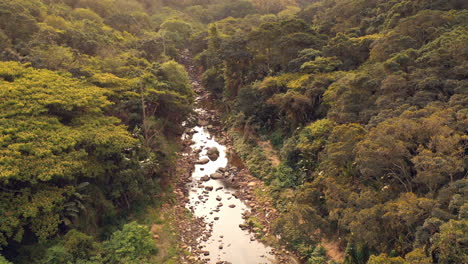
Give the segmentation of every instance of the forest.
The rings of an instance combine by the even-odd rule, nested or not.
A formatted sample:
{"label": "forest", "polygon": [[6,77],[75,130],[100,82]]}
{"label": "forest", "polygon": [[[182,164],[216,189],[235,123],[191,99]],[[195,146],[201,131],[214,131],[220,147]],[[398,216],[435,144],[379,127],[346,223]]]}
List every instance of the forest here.
{"label": "forest", "polygon": [[[272,225],[281,242],[305,264],[337,263],[327,257],[321,244],[322,239],[337,241],[344,253],[343,264],[468,264],[468,156],[468,2],[463,0],[46,0],[0,0],[0,263],[70,263],[91,264],[114,263],[180,263],[173,259],[161,262],[157,257],[163,246],[154,241],[147,222],[139,220],[138,214],[149,207],[158,208],[178,202],[171,196],[184,121],[192,116],[196,96],[183,59],[188,51],[201,75],[202,85],[213,94],[221,112],[223,126],[234,140],[236,151],[252,175],[264,182],[279,215]],[[259,141],[271,143],[273,154],[258,145]],[[278,155],[279,164],[272,163],[269,155]]]}

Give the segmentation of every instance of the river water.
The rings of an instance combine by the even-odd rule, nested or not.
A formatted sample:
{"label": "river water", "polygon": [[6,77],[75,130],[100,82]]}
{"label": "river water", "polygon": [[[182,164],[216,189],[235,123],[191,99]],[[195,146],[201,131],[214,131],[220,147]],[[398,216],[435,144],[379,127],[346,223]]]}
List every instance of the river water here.
{"label": "river water", "polygon": [[[215,136],[210,134],[206,127],[200,126],[195,126],[190,136],[193,132],[192,139],[194,143],[191,147],[194,151],[200,151],[199,156],[200,159],[207,157],[207,149],[211,147],[216,147],[219,151],[219,157],[214,161],[210,160],[207,164],[196,164],[192,176],[192,182],[188,184],[189,196],[189,201],[186,206],[197,217],[203,218],[207,225],[206,226],[211,235],[208,239],[199,238],[199,245],[202,250],[206,252],[203,258],[209,263],[256,264],[275,263],[275,257],[271,252],[272,248],[266,246],[260,242],[254,239],[253,235],[246,230],[242,230],[239,225],[244,224],[243,213],[250,210],[248,206],[242,201],[235,197],[235,190],[230,185],[231,178],[236,176],[232,171],[230,161],[226,154],[226,147],[218,143]],[[221,179],[211,179],[207,181],[201,181],[202,177],[217,172],[221,168],[222,175],[226,176]],[[204,109],[197,109],[197,112],[202,113]]]}

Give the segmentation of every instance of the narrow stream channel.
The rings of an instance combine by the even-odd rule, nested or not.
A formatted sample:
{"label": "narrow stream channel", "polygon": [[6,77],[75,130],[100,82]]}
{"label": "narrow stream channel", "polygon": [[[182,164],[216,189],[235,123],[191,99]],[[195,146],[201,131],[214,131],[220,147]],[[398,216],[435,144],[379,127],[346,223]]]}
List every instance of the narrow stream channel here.
{"label": "narrow stream channel", "polygon": [[[219,151],[219,157],[204,164],[196,164],[192,176],[192,182],[188,184],[189,196],[189,201],[186,206],[197,217],[203,218],[206,223],[207,231],[212,234],[207,238],[199,238],[199,246],[205,252],[204,257],[207,263],[258,264],[275,263],[275,257],[272,253],[271,248],[254,239],[253,234],[241,229],[239,225],[244,224],[243,213],[250,210],[246,204],[235,196],[235,190],[229,184],[235,174],[236,168],[230,162],[226,154],[226,147],[218,143],[214,135],[210,134],[206,126],[197,126],[193,128],[192,139],[194,143],[191,147],[193,151],[199,151],[199,160],[208,159],[208,149],[214,147]],[[207,177],[217,172],[215,179]],[[198,114],[203,113],[205,109],[197,109]]]}

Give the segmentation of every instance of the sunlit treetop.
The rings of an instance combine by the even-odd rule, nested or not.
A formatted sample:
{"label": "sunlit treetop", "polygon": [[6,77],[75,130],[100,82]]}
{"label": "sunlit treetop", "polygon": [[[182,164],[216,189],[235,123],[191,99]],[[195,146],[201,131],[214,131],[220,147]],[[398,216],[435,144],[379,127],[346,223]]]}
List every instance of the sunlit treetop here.
{"label": "sunlit treetop", "polygon": [[25,181],[47,181],[53,178],[71,178],[80,173],[86,173],[88,177],[93,177],[101,169],[91,165],[93,159],[91,155],[110,153],[114,150],[130,147],[134,141],[119,123],[117,118],[105,116],[102,111],[111,104],[104,95],[107,90],[90,85],[66,75],[62,75],[46,70],[38,70],[13,62],[1,62],[0,67],[0,177],[4,182],[10,179]]}

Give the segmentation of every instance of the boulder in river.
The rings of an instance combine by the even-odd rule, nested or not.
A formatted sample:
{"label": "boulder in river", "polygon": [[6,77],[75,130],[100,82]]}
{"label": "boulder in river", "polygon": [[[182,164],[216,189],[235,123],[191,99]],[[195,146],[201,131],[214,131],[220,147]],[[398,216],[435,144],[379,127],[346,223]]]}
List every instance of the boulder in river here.
{"label": "boulder in river", "polygon": [[199,120],[198,123],[199,126],[206,126],[210,123],[206,120]]}
{"label": "boulder in river", "polygon": [[195,164],[206,164],[210,161],[209,159],[205,157],[206,158],[202,158],[196,161]]}
{"label": "boulder in river", "polygon": [[210,147],[207,152],[207,156],[208,156],[210,160],[215,161],[219,158],[219,151],[217,147]]}
{"label": "boulder in river", "polygon": [[223,175],[217,172],[214,173],[209,176],[213,179],[222,179],[223,177]]}
{"label": "boulder in river", "polygon": [[201,178],[202,181],[206,181],[210,180],[210,177],[207,175],[203,176]]}

